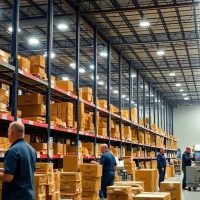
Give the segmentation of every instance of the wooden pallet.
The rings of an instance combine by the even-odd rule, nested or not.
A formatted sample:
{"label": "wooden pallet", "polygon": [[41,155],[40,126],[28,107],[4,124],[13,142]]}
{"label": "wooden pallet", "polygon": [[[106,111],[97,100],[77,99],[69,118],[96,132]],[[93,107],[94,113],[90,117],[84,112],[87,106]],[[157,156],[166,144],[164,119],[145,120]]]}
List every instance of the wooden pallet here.
{"label": "wooden pallet", "polygon": [[37,122],[42,123],[46,123],[46,119],[43,117],[38,116],[34,117],[26,117],[25,119]]}
{"label": "wooden pallet", "polygon": [[34,73],[32,73],[32,75],[40,79],[47,81],[47,78],[46,74]]}

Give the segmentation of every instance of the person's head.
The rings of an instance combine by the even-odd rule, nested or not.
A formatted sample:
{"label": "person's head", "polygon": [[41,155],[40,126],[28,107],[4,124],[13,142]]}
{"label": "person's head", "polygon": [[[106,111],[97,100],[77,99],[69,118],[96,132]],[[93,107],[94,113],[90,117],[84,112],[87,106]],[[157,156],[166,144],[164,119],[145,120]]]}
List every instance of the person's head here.
{"label": "person's head", "polygon": [[191,147],[187,146],[186,148],[186,152],[189,153],[191,153]]}
{"label": "person's head", "polygon": [[11,144],[15,142],[15,141],[19,139],[24,138],[24,134],[25,130],[24,124],[21,122],[15,122],[17,121],[10,123],[8,130],[8,138]]}
{"label": "person's head", "polygon": [[161,148],[160,149],[160,153],[163,154],[165,153],[165,148],[163,147]]}
{"label": "person's head", "polygon": [[108,145],[106,144],[101,144],[101,152],[103,153],[107,151],[108,149]]}

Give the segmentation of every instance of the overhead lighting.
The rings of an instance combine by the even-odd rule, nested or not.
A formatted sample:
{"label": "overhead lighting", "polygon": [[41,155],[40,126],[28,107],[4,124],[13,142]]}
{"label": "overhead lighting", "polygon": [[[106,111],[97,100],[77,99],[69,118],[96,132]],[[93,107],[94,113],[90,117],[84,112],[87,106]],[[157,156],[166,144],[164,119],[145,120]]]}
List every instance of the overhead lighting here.
{"label": "overhead lighting", "polygon": [[114,95],[115,94],[118,94],[119,93],[118,90],[113,90]]}
{"label": "overhead lighting", "polygon": [[157,55],[160,56],[166,55],[165,54],[164,50],[161,50],[161,49],[157,51]]}
{"label": "overhead lighting", "polygon": [[79,68],[79,73],[85,73],[85,69],[83,68]]}
{"label": "overhead lighting", "polygon": [[126,98],[127,101],[129,101],[129,98]]}
{"label": "overhead lighting", "polygon": [[189,97],[185,97],[184,100],[189,100]]}
{"label": "overhead lighting", "polygon": [[176,87],[180,87],[182,85],[180,83],[176,83]]}
{"label": "overhead lighting", "polygon": [[[94,80],[94,76],[92,75],[91,74],[91,79]],[[99,80],[99,76],[97,74],[97,80]]]}
{"label": "overhead lighting", "polygon": [[185,93],[183,93],[182,96],[187,96],[187,94]]}
{"label": "overhead lighting", "polygon": [[[9,28],[8,26],[8,30],[11,34],[13,31],[13,29],[11,25]],[[18,27],[18,33],[22,32],[21,31],[20,27],[19,29]]]}
{"label": "overhead lighting", "polygon": [[102,81],[98,81],[99,86],[100,85],[104,85],[104,82]]}
{"label": "overhead lighting", "polygon": [[77,63],[73,62],[69,64],[71,68],[75,69],[76,68],[76,64]]}
{"label": "overhead lighting", "polygon": [[62,76],[61,79],[65,81],[69,80],[70,79],[66,76]]}
{"label": "overhead lighting", "polygon": [[131,104],[134,104],[134,101],[131,101]]}
{"label": "overhead lighting", "polygon": [[[140,88],[143,88],[143,85],[141,85]],[[147,85],[145,85],[145,88],[147,88]]]}
{"label": "overhead lighting", "polygon": [[64,31],[68,29],[68,25],[63,23],[61,23],[57,25],[57,27],[60,31]]}
{"label": "overhead lighting", "polygon": [[154,97],[154,95],[152,94],[150,94],[150,97]]}
{"label": "overhead lighting", "polygon": [[180,88],[179,92],[183,92],[185,90],[181,89]]}
{"label": "overhead lighting", "polygon": [[126,98],[126,95],[122,95],[122,98]]}
{"label": "overhead lighting", "polygon": [[90,69],[94,70],[92,69],[94,69],[94,65],[92,63],[90,66]]}
{"label": "overhead lighting", "polygon": [[107,55],[108,55],[106,51],[102,51],[101,53],[100,51],[100,56],[103,57],[107,57]]}
{"label": "overhead lighting", "polygon": [[171,72],[170,74],[169,72],[169,76],[174,77],[176,75],[175,72]]}
{"label": "overhead lighting", "polygon": [[[51,55],[51,59],[55,58],[55,53],[52,52]],[[47,57],[47,52],[44,52],[46,53],[42,56]]]}
{"label": "overhead lighting", "polygon": [[150,22],[144,19],[145,20],[141,20],[139,24],[141,27],[149,27],[150,26]]}
{"label": "overhead lighting", "polygon": [[28,43],[31,45],[38,45],[40,43],[38,39],[34,37],[30,37],[32,38],[29,38]]}
{"label": "overhead lighting", "polygon": [[136,78],[137,75],[134,73],[132,74],[131,75],[132,78]]}

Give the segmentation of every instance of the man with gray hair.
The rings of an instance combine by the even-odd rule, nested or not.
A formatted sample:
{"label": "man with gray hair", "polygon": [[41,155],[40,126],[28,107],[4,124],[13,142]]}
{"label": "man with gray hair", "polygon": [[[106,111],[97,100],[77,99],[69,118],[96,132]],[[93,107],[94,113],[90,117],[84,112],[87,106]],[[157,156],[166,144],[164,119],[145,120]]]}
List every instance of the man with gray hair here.
{"label": "man with gray hair", "polygon": [[34,175],[36,160],[36,153],[34,149],[28,144],[24,140],[24,136],[25,128],[23,123],[19,122],[13,122],[9,125],[8,132],[8,137],[11,144],[10,148],[6,153],[4,159],[4,171],[0,173],[0,179],[3,180],[2,197],[3,200],[35,200],[34,189]]}

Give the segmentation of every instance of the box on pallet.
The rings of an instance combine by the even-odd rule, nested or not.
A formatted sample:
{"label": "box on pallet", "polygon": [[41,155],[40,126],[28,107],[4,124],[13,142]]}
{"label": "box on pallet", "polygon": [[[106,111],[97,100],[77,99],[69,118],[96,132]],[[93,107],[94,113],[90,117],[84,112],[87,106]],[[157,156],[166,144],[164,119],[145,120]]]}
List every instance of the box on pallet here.
{"label": "box on pallet", "polygon": [[69,80],[67,81],[61,80],[57,80],[56,82],[56,86],[61,89],[65,91],[69,91],[73,92],[73,82]]}
{"label": "box on pallet", "polygon": [[139,194],[133,197],[133,200],[171,200],[170,195],[169,193],[153,192],[146,192]]}
{"label": "box on pallet", "polygon": [[101,188],[101,177],[93,177],[95,178],[88,177],[84,177],[82,183],[82,187],[83,191],[99,191]]}
{"label": "box on pallet", "polygon": [[63,161],[63,171],[66,172],[77,172],[79,170],[80,164],[82,164],[83,161],[77,156],[64,156]]}
{"label": "box on pallet", "polygon": [[132,187],[130,186],[108,186],[107,189],[108,200],[132,200]]}
{"label": "box on pallet", "polygon": [[144,183],[144,191],[147,192],[156,192],[158,187],[158,174],[157,170],[151,169],[143,169],[139,170],[136,170],[135,173],[135,180],[138,181],[143,181]]}
{"label": "box on pallet", "polygon": [[101,177],[102,175],[102,165],[98,164],[97,165],[91,164],[81,164],[80,166],[80,170],[82,173],[82,177]]}
{"label": "box on pallet", "polygon": [[33,55],[35,56],[31,56],[27,58],[31,61],[30,62],[31,67],[38,66],[39,66],[43,68],[45,68],[45,60],[44,56],[40,55]]}
{"label": "box on pallet", "polygon": [[163,192],[169,192],[171,196],[171,200],[182,200],[182,186],[181,182],[175,182],[163,181],[165,182],[161,182],[160,187],[160,191]]}
{"label": "box on pallet", "polygon": [[45,174],[53,173],[53,163],[36,163],[36,173],[47,173]]}

